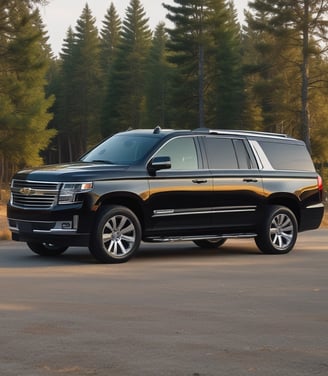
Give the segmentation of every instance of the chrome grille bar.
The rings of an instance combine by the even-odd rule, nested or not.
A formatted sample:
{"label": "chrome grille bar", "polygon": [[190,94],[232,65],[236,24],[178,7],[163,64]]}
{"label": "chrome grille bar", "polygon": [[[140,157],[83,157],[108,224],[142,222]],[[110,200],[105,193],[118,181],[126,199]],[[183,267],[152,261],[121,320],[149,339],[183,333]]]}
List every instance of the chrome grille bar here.
{"label": "chrome grille bar", "polygon": [[13,180],[11,188],[11,204],[17,207],[29,209],[48,209],[56,204],[59,190],[59,183],[17,180]]}

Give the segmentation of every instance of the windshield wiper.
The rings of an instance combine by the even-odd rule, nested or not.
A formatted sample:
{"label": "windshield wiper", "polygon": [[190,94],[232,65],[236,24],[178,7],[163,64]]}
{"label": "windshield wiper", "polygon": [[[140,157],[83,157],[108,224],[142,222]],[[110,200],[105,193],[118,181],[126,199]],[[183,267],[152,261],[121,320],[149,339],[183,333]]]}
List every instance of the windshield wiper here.
{"label": "windshield wiper", "polygon": [[113,164],[113,162],[105,160],[93,160],[89,162],[94,163],[100,163],[109,164]]}

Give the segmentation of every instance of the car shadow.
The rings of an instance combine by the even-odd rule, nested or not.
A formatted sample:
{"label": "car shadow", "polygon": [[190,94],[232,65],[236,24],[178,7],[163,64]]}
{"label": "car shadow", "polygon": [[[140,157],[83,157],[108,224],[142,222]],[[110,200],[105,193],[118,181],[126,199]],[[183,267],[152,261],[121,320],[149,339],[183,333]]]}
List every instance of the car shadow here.
{"label": "car shadow", "polygon": [[200,258],[235,257],[243,255],[258,255],[260,254],[256,247],[248,244],[247,246],[244,245],[238,246],[226,244],[218,248],[201,248],[195,245],[189,244],[179,245],[175,244],[154,244],[150,246],[148,243],[146,247],[141,247],[135,259],[166,259],[173,258],[171,259],[184,258]]}
{"label": "car shadow", "polygon": [[[128,263],[138,263],[152,260],[153,261],[171,260],[192,259],[204,260],[221,258],[224,259],[249,255],[252,256],[257,256],[261,254],[253,243],[248,241],[246,244],[241,243],[236,245],[236,241],[230,245],[228,242],[219,248],[203,249],[189,242],[177,243],[142,243],[138,252]],[[105,265],[94,258],[90,253],[88,248],[80,247],[70,247],[63,255],[52,257],[43,257],[35,254],[26,247],[20,247],[17,249],[0,252],[0,257],[2,257],[1,268],[27,268],[82,265]]]}

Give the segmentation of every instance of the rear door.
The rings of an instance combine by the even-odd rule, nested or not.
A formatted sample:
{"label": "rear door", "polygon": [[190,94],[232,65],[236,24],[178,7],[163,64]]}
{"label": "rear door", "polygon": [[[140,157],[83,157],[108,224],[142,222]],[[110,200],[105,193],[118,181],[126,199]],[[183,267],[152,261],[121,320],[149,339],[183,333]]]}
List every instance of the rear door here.
{"label": "rear door", "polygon": [[211,196],[213,227],[228,232],[250,231],[255,228],[258,208],[263,198],[263,190],[262,181],[254,158],[246,139],[211,135],[203,137],[207,157],[208,165],[213,177],[213,192]]}

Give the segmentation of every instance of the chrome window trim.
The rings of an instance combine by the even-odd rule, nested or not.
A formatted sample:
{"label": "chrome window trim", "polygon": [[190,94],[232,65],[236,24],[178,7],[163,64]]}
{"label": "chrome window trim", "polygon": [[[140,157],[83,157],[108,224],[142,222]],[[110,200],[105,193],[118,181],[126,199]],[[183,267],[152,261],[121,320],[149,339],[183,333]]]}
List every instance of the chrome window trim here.
{"label": "chrome window trim", "polygon": [[266,170],[273,171],[274,169],[267,157],[265,153],[259,143],[255,140],[249,140],[249,143],[252,149],[254,154],[260,170]]}

